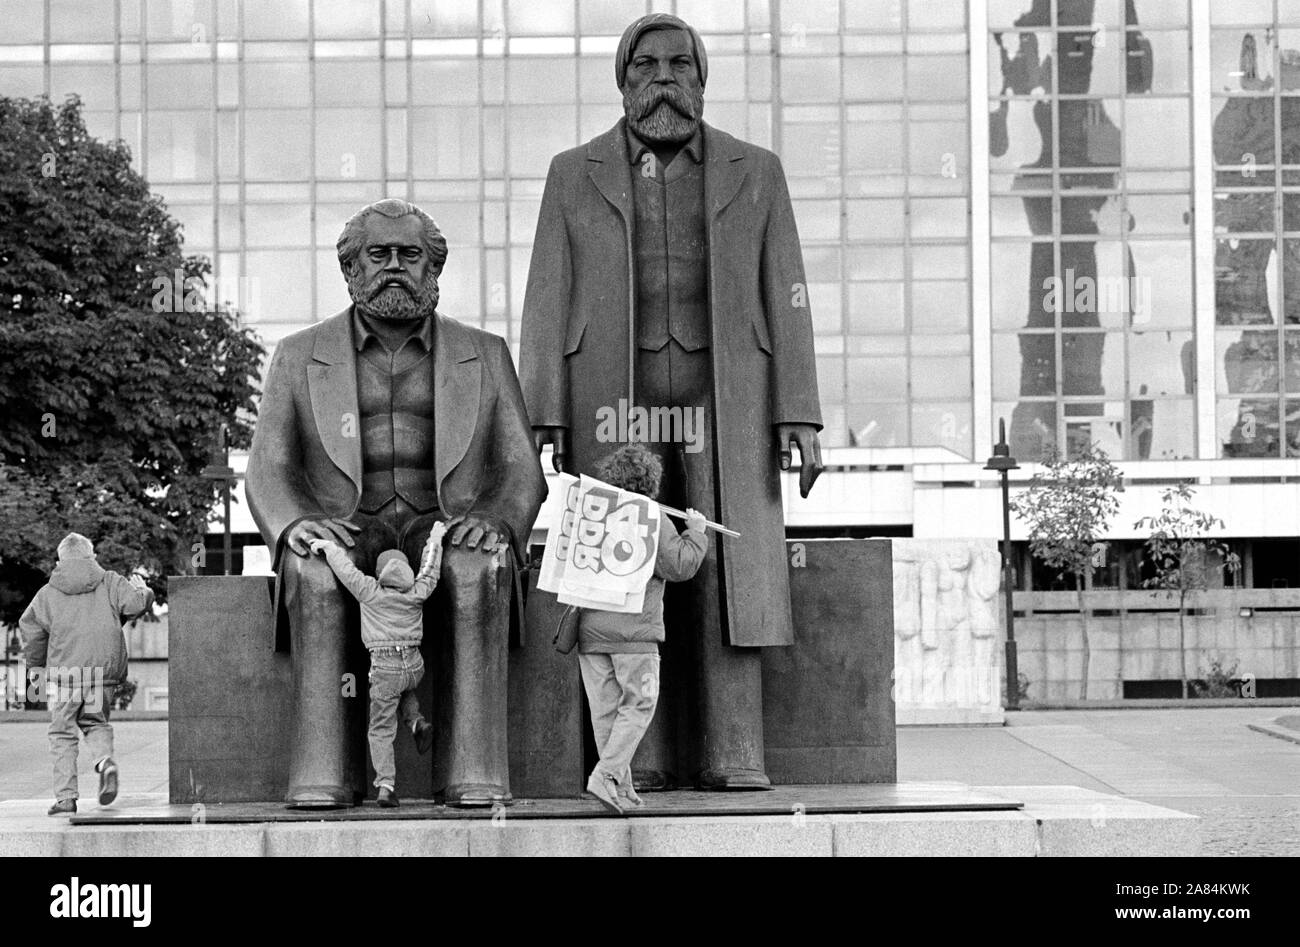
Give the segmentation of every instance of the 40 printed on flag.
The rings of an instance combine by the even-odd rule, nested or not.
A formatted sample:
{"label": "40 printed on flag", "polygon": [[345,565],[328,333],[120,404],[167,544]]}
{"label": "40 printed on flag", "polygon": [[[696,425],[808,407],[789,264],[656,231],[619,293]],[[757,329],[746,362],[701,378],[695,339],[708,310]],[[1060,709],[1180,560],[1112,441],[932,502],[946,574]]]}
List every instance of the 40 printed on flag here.
{"label": "40 printed on flag", "polygon": [[621,489],[591,477],[560,474],[555,483],[561,499],[556,518],[549,528],[537,588],[556,594],[560,603],[613,612],[636,613],[642,609],[646,584],[653,573],[659,538],[660,511],[657,503],[642,495]]}

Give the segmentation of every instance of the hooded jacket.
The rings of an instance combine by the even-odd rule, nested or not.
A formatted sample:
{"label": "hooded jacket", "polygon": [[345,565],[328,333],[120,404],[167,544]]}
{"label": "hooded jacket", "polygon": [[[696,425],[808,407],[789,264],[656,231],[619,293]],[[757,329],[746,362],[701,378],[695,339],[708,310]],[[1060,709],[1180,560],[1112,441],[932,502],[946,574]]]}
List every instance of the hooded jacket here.
{"label": "hooded jacket", "polygon": [[51,678],[86,673],[86,669],[102,669],[106,686],[124,683],[128,662],[123,623],[144,613],[154,603],[153,591],[138,589],[118,573],[103,569],[94,558],[73,558],[60,561],[51,574],[49,582],[38,591],[20,619],[19,628],[23,638],[25,663],[29,669],[45,668]]}
{"label": "hooded jacket", "polygon": [[638,613],[620,613],[583,608],[579,621],[579,653],[656,653],[665,636],[663,617],[663,598],[665,581],[687,581],[696,574],[707,553],[708,539],[703,531],[688,528],[679,534],[665,515],[660,513],[659,543],[653,575],[647,582],[642,611]]}
{"label": "hooded jacket", "polygon": [[[431,555],[426,554],[419,573],[406,588],[391,587],[386,583],[399,571],[392,568],[383,570],[384,581],[361,572],[352,562],[345,551],[335,543],[325,545],[326,560],[338,579],[359,602],[363,643],[367,649],[398,647],[418,647],[423,641],[423,605],[436,588],[438,577],[433,570]],[[411,577],[410,565],[405,565],[406,577]]]}

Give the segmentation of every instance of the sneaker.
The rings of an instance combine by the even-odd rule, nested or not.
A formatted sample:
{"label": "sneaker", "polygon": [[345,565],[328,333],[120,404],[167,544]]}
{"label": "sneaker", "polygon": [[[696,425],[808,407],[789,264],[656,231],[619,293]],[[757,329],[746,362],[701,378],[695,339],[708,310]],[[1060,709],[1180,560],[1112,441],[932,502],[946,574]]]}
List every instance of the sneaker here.
{"label": "sneaker", "polygon": [[107,806],[117,798],[119,785],[118,776],[118,769],[114,761],[110,758],[103,763],[100,773],[98,800],[100,805]]}
{"label": "sneaker", "polygon": [[422,755],[429,753],[434,743],[434,728],[432,724],[427,721],[421,720],[414,731],[415,742],[418,752]]}
{"label": "sneaker", "polygon": [[48,816],[58,816],[75,814],[77,810],[77,803],[76,799],[62,799],[55,802],[47,811]]}
{"label": "sneaker", "polygon": [[378,795],[378,805],[382,808],[395,808],[399,807],[400,803],[394,789],[385,786],[381,786]]}
{"label": "sneaker", "polygon": [[607,810],[622,816],[625,812],[619,802],[617,787],[617,783],[612,776],[594,771],[589,778],[586,788]]}

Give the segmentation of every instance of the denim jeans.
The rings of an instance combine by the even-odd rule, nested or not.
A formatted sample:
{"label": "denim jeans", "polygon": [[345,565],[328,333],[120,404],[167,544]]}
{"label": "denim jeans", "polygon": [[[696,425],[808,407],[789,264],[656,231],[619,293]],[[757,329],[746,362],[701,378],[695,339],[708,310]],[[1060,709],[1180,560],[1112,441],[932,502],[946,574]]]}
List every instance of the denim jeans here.
{"label": "denim jeans", "polygon": [[631,786],[631,760],[654,715],[659,689],[660,656],[656,653],[579,653],[579,662],[590,709],[596,746],[600,757],[594,771],[614,777],[621,789]]}
{"label": "denim jeans", "polygon": [[419,648],[410,647],[398,649],[386,648],[372,650],[370,654],[369,687],[369,717],[368,738],[372,761],[376,774],[374,786],[395,788],[395,762],[394,745],[399,717],[404,726],[413,731],[416,724],[423,720],[415,690],[424,675],[424,664]]}
{"label": "denim jeans", "polygon": [[70,684],[50,682],[48,706],[51,717],[48,734],[53,761],[55,800],[74,800],[78,798],[77,763],[79,746],[78,733],[84,734],[87,746],[95,763],[113,755],[113,730],[108,721],[115,688],[93,677],[85,681]]}

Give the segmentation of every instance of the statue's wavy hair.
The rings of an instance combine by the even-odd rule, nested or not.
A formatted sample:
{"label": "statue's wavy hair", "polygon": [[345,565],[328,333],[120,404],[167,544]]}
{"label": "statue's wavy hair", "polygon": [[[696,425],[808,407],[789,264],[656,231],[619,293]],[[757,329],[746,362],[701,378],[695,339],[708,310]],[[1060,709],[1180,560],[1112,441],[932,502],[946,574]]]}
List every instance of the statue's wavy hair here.
{"label": "statue's wavy hair", "polygon": [[349,275],[353,263],[364,248],[364,233],[365,221],[370,215],[378,213],[391,219],[399,219],[408,215],[414,215],[421,221],[423,243],[436,272],[441,271],[448,255],[448,249],[446,239],[432,218],[417,206],[406,201],[394,198],[389,198],[368,205],[360,210],[347,221],[337,242],[337,253],[340,266],[345,276]]}
{"label": "statue's wavy hair", "polygon": [[619,448],[596,463],[594,473],[597,478],[611,485],[652,498],[657,497],[663,472],[662,461],[642,443],[630,443]]}

